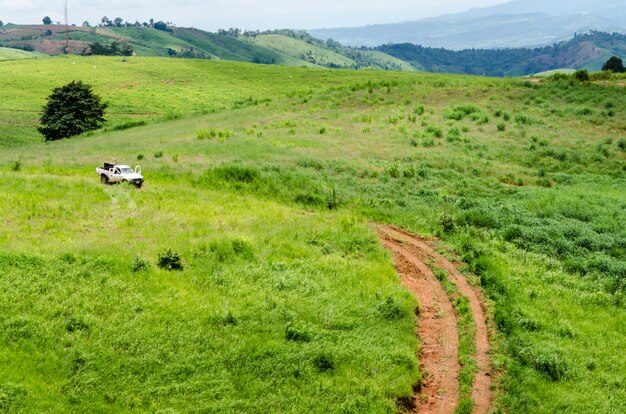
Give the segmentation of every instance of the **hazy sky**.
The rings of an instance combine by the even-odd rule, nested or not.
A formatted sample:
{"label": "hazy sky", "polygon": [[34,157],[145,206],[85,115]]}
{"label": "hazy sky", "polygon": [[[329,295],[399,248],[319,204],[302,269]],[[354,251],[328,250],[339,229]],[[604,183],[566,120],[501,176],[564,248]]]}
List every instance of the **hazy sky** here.
{"label": "hazy sky", "polygon": [[[299,28],[306,29],[360,25],[406,21],[443,14],[463,11],[473,7],[482,7],[506,2],[506,0],[242,0],[95,0],[89,1],[68,0],[69,17],[70,23],[80,24],[86,19],[92,24],[99,22],[104,15],[112,19],[119,17],[129,21],[147,21],[151,17],[157,20],[171,21],[180,26],[192,26],[203,29],[214,30],[221,28],[236,27],[248,29]],[[0,21],[17,23],[40,23],[43,16],[48,15],[55,21],[63,21],[63,0],[0,0]]]}

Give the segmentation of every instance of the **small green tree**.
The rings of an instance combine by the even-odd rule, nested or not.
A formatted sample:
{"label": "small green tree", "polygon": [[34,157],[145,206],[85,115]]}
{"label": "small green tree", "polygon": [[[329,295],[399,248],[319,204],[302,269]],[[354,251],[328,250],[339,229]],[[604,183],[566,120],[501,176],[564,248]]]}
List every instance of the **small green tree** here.
{"label": "small green tree", "polygon": [[50,17],[49,16],[45,16],[42,20],[42,21],[44,25],[48,25],[52,24],[52,21]]}
{"label": "small green tree", "polygon": [[602,70],[605,71],[610,71],[616,73],[622,73],[626,72],[626,68],[624,67],[622,59],[616,56],[613,56],[603,65]]}
{"label": "small green tree", "polygon": [[103,103],[98,95],[94,94],[90,85],[85,84],[81,81],[73,81],[62,87],[54,89],[52,94],[48,98],[40,119],[38,130],[44,137],[44,141],[48,141],[71,137],[89,131],[98,129],[105,120],[104,116],[107,104]]}

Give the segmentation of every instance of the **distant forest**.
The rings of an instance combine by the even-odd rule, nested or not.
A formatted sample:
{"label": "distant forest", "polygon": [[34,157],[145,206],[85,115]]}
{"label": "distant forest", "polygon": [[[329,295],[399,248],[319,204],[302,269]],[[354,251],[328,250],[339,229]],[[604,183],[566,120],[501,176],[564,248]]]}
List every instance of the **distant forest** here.
{"label": "distant forest", "polygon": [[[541,48],[531,49],[471,49],[455,51],[439,48],[424,47],[408,43],[383,45],[375,49],[410,63],[416,69],[432,72],[440,72],[492,76],[517,76],[531,74],[575,65],[575,58],[589,61],[595,47],[619,56],[626,56],[626,35],[618,33],[592,32],[577,35],[571,40]],[[583,47],[583,43],[592,47],[587,52]]]}

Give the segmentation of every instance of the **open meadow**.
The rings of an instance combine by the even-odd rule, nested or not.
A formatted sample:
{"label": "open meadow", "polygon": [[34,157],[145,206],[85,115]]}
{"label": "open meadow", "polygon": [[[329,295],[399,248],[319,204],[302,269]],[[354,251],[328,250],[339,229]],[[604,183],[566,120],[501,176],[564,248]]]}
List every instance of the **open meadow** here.
{"label": "open meadow", "polygon": [[[242,412],[401,413],[421,377],[415,325],[420,306],[400,283],[391,258],[377,239],[374,223],[392,224],[423,236],[440,238],[450,258],[486,296],[494,386],[493,413],[626,413],[626,88],[620,82],[531,81],[414,73],[330,70],[154,58],[136,59],[63,57],[0,63],[0,211],[0,412],[112,412],[209,413]],[[43,144],[35,129],[38,113],[51,89],[76,78],[91,84],[109,105],[108,124],[103,130],[66,140]],[[147,180],[143,188],[101,185],[94,167],[113,159],[133,166],[140,163]],[[467,398],[477,351],[465,343],[461,324],[462,367],[461,394]],[[180,257],[181,270],[161,269],[158,261],[175,262]],[[455,412],[472,413],[471,401]]]}

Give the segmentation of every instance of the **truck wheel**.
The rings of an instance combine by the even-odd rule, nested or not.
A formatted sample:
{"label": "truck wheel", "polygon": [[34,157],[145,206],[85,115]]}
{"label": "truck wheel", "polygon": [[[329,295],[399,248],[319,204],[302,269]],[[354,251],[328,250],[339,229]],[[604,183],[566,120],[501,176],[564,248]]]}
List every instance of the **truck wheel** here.
{"label": "truck wheel", "polygon": [[104,184],[108,184],[109,182],[108,177],[104,174],[102,174],[101,177],[101,183]]}

